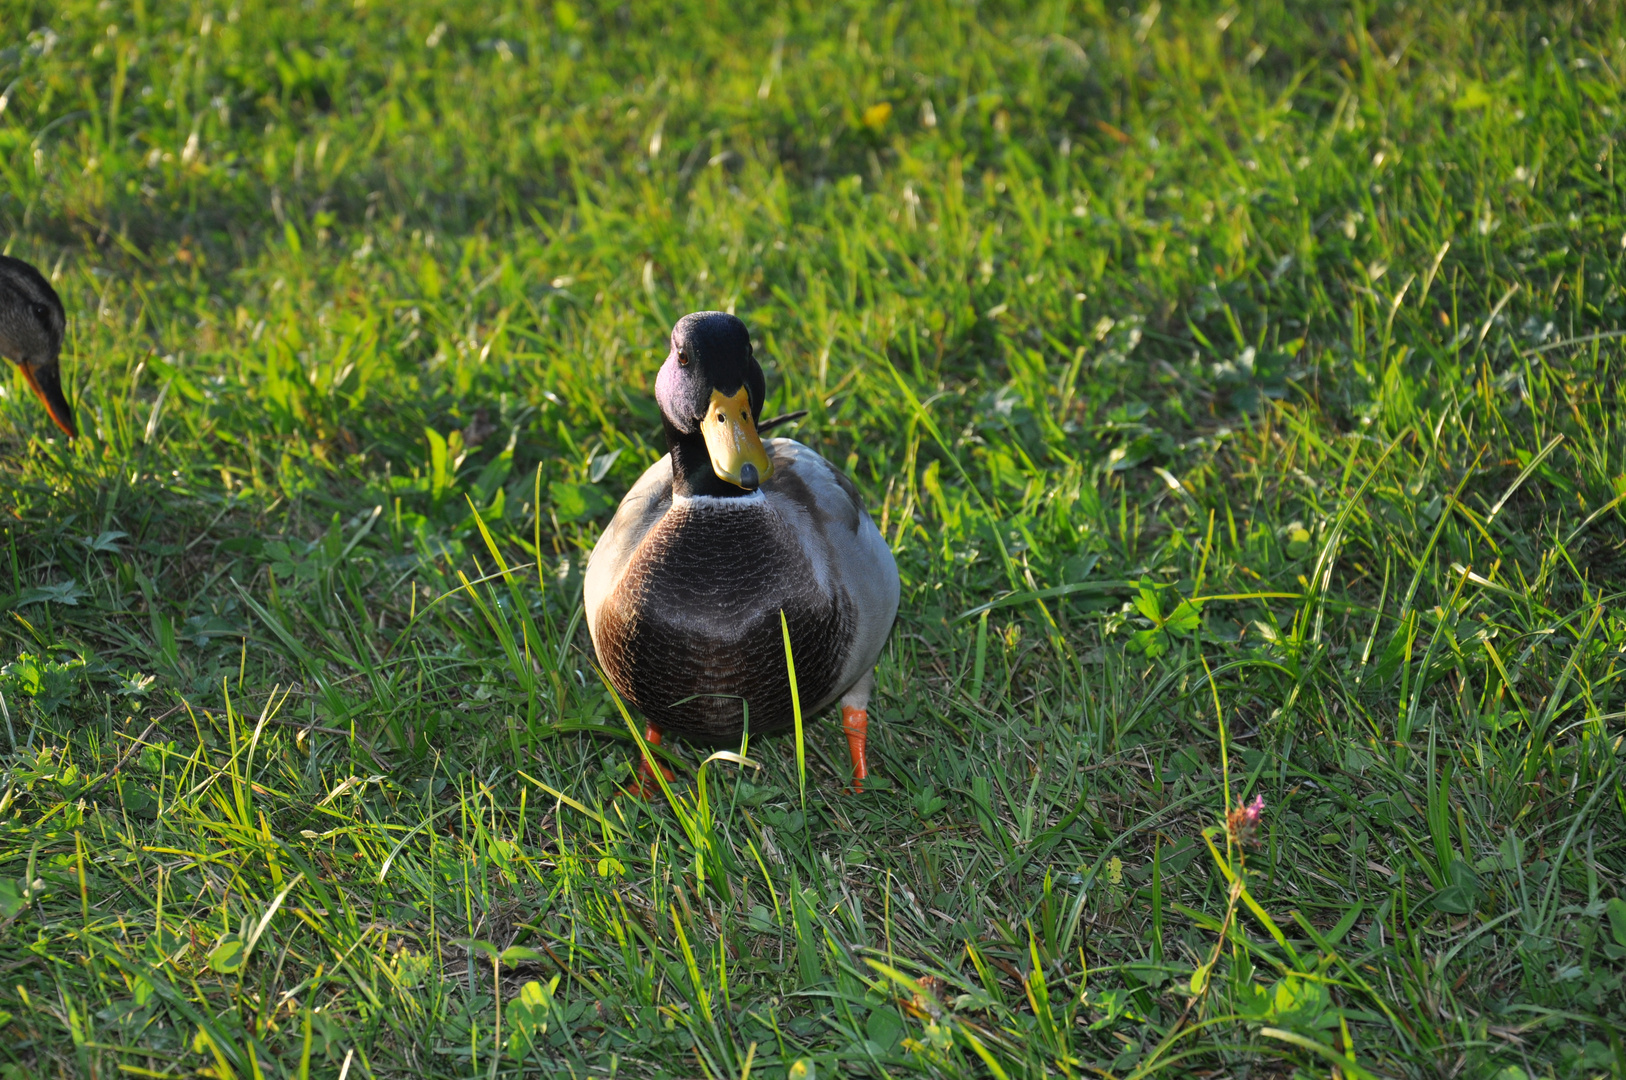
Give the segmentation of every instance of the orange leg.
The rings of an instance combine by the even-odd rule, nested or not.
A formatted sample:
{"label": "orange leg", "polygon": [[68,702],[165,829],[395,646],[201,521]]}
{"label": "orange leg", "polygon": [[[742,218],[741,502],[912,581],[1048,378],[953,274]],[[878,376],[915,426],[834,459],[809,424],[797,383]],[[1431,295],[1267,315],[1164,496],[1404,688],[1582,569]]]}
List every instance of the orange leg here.
{"label": "orange leg", "polygon": [[866,754],[866,744],[868,725],[867,710],[844,705],[842,705],[842,727],[848,743],[853,771],[853,792],[861,792],[868,773]]}
{"label": "orange leg", "polygon": [[[660,787],[650,766],[651,756],[641,756],[637,774],[638,779],[635,786],[628,789],[630,793],[645,799],[651,799],[660,793]],[[660,745],[663,737],[661,732],[654,724],[648,723],[644,735],[644,741],[652,747]],[[675,780],[675,774],[672,769],[663,763],[659,763],[660,772],[668,782]]]}

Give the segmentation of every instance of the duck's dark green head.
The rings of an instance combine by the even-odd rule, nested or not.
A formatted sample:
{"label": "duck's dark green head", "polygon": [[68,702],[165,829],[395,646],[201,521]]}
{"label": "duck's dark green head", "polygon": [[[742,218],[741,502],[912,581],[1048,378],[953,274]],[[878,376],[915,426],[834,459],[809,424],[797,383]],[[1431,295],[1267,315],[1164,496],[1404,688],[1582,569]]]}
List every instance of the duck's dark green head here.
{"label": "duck's dark green head", "polygon": [[77,429],[72,408],[63,395],[60,378],[59,357],[65,329],[65,313],[56,292],[43,275],[29,263],[7,256],[0,256],[0,354],[17,363],[30,387],[46,408],[53,421],[70,439],[76,437]]}
{"label": "duck's dark green head", "polygon": [[671,335],[671,351],[656,379],[656,400],[661,410],[673,462],[675,495],[742,495],[755,490],[772,475],[773,467],[756,429],[764,402],[765,382],[745,325],[733,315],[721,312],[697,312],[680,319]]}

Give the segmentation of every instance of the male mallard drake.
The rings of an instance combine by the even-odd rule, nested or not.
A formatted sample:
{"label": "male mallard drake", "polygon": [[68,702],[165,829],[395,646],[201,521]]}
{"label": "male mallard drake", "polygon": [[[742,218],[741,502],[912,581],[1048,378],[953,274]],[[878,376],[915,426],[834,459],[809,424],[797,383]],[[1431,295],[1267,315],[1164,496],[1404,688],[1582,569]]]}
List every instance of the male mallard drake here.
{"label": "male mallard drake", "polygon": [[33,391],[45,406],[56,425],[71,439],[78,435],[73,411],[63,395],[60,380],[59,358],[65,327],[64,310],[56,292],[43,275],[29,263],[7,256],[0,256],[0,354],[16,362]]}
{"label": "male mallard drake", "polygon": [[[655,388],[670,453],[646,470],[624,499],[591,555],[585,578],[585,614],[600,663],[616,691],[642,711],[648,723],[646,741],[657,744],[665,731],[702,744],[732,744],[740,740],[747,712],[752,735],[782,732],[794,723],[779,612],[788,624],[801,702],[808,716],[839,699],[857,789],[866,777],[867,709],[875,665],[896,615],[901,586],[893,557],[850,480],[813,450],[789,438],[760,439],[757,428],[764,400],[764,377],[743,322],[728,313],[699,311],[678,321]],[[641,766],[646,792],[652,779],[647,758]]]}

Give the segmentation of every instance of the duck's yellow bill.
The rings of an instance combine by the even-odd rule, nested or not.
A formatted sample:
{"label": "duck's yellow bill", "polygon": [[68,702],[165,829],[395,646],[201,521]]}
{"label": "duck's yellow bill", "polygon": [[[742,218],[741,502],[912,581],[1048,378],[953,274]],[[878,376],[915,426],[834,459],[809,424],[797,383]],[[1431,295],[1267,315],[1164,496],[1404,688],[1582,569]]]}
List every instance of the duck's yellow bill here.
{"label": "duck's yellow bill", "polygon": [[748,391],[744,386],[734,395],[726,396],[717,390],[713,391],[706,415],[700,423],[714,471],[719,478],[747,490],[755,490],[773,474],[773,466],[758,434],[752,416]]}

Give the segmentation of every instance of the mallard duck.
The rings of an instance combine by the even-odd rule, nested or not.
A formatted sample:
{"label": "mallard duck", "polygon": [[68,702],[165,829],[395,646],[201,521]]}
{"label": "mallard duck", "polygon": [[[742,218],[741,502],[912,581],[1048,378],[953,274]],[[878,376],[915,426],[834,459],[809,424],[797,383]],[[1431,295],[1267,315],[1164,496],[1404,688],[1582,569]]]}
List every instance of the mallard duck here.
{"label": "mallard duck", "polygon": [[[764,377],[744,324],[730,313],[698,312],[683,317],[672,331],[670,352],[657,376],[656,393],[669,451],[632,486],[591,554],[585,578],[585,613],[600,665],[617,692],[641,711],[647,722],[646,741],[657,745],[666,732],[703,745],[738,744],[747,721],[752,735],[774,734],[792,726],[793,714],[780,617],[784,612],[805,718],[839,700],[857,791],[868,776],[866,741],[874,668],[897,613],[901,585],[894,558],[851,481],[812,449],[789,438],[761,438],[757,427],[764,401]],[[650,757],[640,766],[640,791],[651,794]]]}
{"label": "mallard duck", "polygon": [[64,310],[56,292],[44,276],[28,262],[7,256],[0,256],[0,354],[17,363],[29,385],[45,406],[53,421],[71,440],[78,434],[73,411],[62,393],[59,358],[65,327]]}

